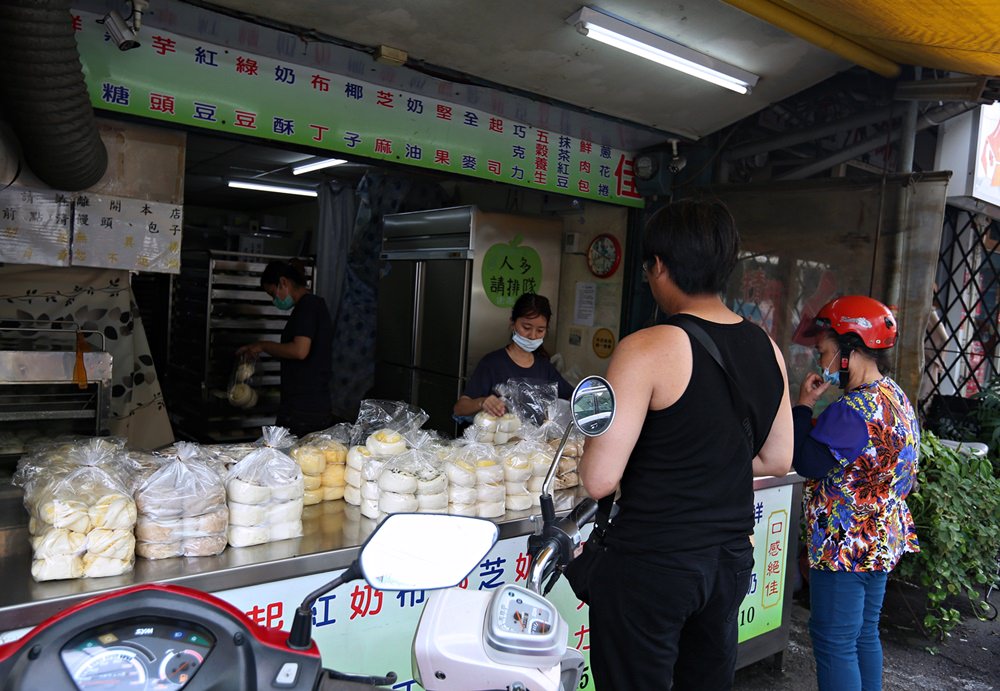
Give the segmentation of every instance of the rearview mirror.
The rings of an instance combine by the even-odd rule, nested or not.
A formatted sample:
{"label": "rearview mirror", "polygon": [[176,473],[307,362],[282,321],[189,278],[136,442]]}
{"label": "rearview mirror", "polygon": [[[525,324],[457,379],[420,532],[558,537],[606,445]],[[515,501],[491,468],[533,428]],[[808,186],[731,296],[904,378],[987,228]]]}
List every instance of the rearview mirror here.
{"label": "rearview mirror", "polygon": [[389,515],[368,538],[360,553],[359,564],[366,581],[374,588],[391,591],[440,589],[457,585],[478,565],[494,545],[498,537],[498,525],[485,519],[440,514],[402,513]]}
{"label": "rearview mirror", "polygon": [[606,432],[613,422],[615,414],[615,399],[613,390],[609,382],[603,378],[595,375],[583,379],[577,386],[572,396],[571,402],[573,419],[578,428],[587,436],[598,436]]}

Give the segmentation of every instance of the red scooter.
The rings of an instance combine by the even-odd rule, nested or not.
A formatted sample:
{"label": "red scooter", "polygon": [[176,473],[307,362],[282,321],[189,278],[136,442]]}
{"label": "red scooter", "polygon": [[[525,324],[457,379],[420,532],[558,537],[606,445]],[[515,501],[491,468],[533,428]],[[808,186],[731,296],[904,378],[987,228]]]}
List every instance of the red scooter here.
{"label": "red scooter", "polygon": [[395,673],[380,677],[359,676],[324,669],[317,646],[311,639],[312,604],[322,595],[344,583],[362,578],[379,590],[428,590],[458,585],[491,549],[498,537],[498,525],[485,519],[433,514],[393,514],[370,535],[355,562],[341,575],[306,597],[296,611],[290,632],[257,626],[231,604],[209,594],[179,586],[149,584],[129,588],[93,598],[44,621],[20,639],[0,646],[0,691],[60,691],[64,690],[143,691],[288,689],[357,691],[384,688],[396,682]]}

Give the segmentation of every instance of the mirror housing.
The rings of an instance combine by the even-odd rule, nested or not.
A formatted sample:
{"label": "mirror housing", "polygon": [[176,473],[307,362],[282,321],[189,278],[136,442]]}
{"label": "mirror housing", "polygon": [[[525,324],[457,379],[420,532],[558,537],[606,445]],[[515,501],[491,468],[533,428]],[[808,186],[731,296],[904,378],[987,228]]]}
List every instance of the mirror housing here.
{"label": "mirror housing", "polygon": [[574,424],[584,435],[592,437],[599,436],[609,429],[615,417],[616,408],[614,392],[609,382],[602,377],[594,375],[583,379],[577,386],[572,394],[571,405]]}

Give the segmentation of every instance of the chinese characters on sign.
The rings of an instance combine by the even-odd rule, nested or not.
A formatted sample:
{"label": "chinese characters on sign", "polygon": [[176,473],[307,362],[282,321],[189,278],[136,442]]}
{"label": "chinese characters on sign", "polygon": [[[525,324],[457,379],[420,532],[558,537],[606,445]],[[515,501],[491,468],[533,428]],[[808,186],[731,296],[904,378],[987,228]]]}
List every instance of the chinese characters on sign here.
{"label": "chinese characters on sign", "polygon": [[71,200],[66,194],[50,190],[38,190],[20,187],[10,187],[0,192],[0,262],[68,266],[70,262],[71,212]]}
{"label": "chinese characters on sign", "polygon": [[127,63],[107,47],[96,15],[82,12],[77,37],[92,102],[99,108],[188,125],[365,156],[547,191],[631,206],[644,205],[637,189],[632,155],[604,144],[524,124],[514,118],[363,81],[353,74],[336,74],[282,60],[253,54],[240,48],[226,48],[151,27],[150,41],[130,53]]}
{"label": "chinese characters on sign", "polygon": [[753,508],[754,526],[754,565],[747,591],[739,610],[739,638],[741,642],[778,628],[781,624],[785,584],[784,576],[789,556],[789,520],[792,491],[790,486],[777,486],[755,491]]}
{"label": "chinese characters on sign", "polygon": [[786,545],[786,531],[788,519],[787,511],[782,510],[773,512],[768,516],[766,536],[766,564],[763,582],[762,608],[772,607],[780,603],[783,595],[782,584],[782,577],[786,556],[784,552]]}
{"label": "chinese characters on sign", "polygon": [[93,266],[152,272],[179,273],[182,229],[182,207],[178,205],[82,193],[76,195],[74,206],[72,265]]}
{"label": "chinese characters on sign", "polygon": [[483,257],[481,276],[483,289],[490,302],[498,307],[505,308],[512,307],[521,294],[538,292],[542,282],[542,264],[539,252],[529,245],[523,245],[521,236],[517,236],[508,243],[495,244],[488,248]]}

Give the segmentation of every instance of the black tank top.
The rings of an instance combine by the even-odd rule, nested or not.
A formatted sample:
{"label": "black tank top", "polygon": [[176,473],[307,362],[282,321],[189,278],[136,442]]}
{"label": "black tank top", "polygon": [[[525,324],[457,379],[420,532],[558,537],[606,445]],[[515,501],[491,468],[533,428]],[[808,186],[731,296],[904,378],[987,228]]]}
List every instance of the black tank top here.
{"label": "black tank top", "polygon": [[[648,411],[638,439],[621,479],[620,511],[608,533],[608,545],[617,550],[650,554],[696,549],[747,539],[754,526],[753,510],[752,459],[768,435],[783,394],[783,381],[770,340],[762,329],[752,323],[722,324],[684,315],[699,324],[718,347],[722,358],[747,401],[755,440],[753,451],[749,447],[741,423],[744,412],[735,407],[725,373],[698,342],[691,340],[693,358],[691,380],[679,399],[666,409]],[[664,363],[656,377],[671,377],[670,363]]]}

